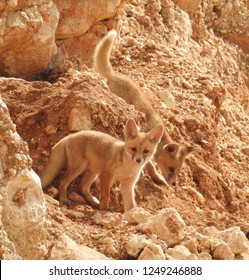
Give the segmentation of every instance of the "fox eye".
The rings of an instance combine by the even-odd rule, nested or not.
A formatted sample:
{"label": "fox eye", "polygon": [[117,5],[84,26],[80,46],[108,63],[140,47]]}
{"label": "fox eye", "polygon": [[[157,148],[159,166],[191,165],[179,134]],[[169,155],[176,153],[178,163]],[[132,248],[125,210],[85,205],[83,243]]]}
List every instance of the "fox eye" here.
{"label": "fox eye", "polygon": [[131,149],[134,153],[135,152],[137,151],[136,147],[132,147]]}
{"label": "fox eye", "polygon": [[173,167],[169,167],[169,171],[170,173],[174,173],[175,169]]}
{"label": "fox eye", "polygon": [[142,152],[146,154],[150,151],[146,149]]}

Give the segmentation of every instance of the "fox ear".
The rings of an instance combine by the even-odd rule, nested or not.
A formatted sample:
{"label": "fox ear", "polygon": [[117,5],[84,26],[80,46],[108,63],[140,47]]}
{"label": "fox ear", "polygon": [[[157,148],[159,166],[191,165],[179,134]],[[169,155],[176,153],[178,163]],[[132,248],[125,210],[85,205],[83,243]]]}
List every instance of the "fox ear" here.
{"label": "fox ear", "polygon": [[135,119],[129,119],[126,124],[125,129],[125,138],[128,139],[133,139],[137,137],[138,135],[138,128],[134,120]]}
{"label": "fox ear", "polygon": [[170,156],[176,158],[180,147],[178,144],[174,143],[170,143],[166,145],[163,148]]}
{"label": "fox ear", "polygon": [[192,146],[187,146],[183,147],[183,148],[180,153],[183,158],[187,156],[191,153],[197,150],[197,148]]}
{"label": "fox ear", "polygon": [[156,144],[160,142],[162,136],[164,131],[164,127],[161,125],[159,125],[155,127],[148,133],[149,135],[149,141],[154,144]]}

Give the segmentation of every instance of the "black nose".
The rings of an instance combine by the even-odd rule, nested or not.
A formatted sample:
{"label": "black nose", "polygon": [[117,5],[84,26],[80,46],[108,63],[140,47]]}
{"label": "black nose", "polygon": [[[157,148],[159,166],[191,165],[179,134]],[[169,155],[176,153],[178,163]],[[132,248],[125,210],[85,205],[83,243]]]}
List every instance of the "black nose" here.
{"label": "black nose", "polygon": [[173,181],[172,186],[176,186],[176,182],[174,182]]}
{"label": "black nose", "polygon": [[137,163],[141,163],[141,159],[139,158],[137,158],[136,161]]}

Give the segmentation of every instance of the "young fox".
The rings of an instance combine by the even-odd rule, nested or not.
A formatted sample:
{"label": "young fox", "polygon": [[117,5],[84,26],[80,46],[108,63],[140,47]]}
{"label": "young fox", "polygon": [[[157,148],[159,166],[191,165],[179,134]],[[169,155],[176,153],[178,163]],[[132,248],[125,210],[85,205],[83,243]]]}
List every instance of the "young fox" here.
{"label": "young fox", "polygon": [[[125,141],[121,141],[101,132],[93,131],[82,131],[65,137],[54,146],[47,164],[41,176],[42,187],[45,188],[56,176],[63,167],[67,167],[65,173],[60,183],[59,190],[59,200],[61,204],[68,204],[67,191],[68,185],[77,177],[81,175],[80,187],[83,196],[92,206],[97,207],[103,210],[109,208],[110,189],[114,182],[120,181],[120,187],[123,198],[125,210],[129,210],[135,206],[134,193],[134,188],[137,181],[144,166],[152,157],[156,150],[157,146],[161,139],[164,129],[162,125],[157,126],[147,133],[139,132],[137,125],[133,119],[129,119],[126,124],[125,129]],[[91,195],[90,189],[91,185],[95,180],[99,175],[100,183],[100,201]]]}
{"label": "young fox", "polygon": [[[107,34],[98,44],[96,47],[94,55],[94,67],[103,77],[107,79],[108,85],[111,91],[123,99],[128,103],[134,105],[137,110],[145,113],[147,122],[148,129],[150,129],[156,125],[164,125],[162,118],[157,114],[146,96],[135,82],[127,76],[117,73],[114,71],[110,62],[110,56],[113,44],[118,32],[114,30],[110,30]],[[154,158],[163,174],[164,180],[162,177],[156,170],[151,161],[146,165],[146,169],[155,183],[165,184],[164,178],[170,185],[176,186],[176,180],[185,159],[187,155],[194,151],[193,147],[181,145],[173,142],[165,128],[164,131],[160,144],[159,144]]]}

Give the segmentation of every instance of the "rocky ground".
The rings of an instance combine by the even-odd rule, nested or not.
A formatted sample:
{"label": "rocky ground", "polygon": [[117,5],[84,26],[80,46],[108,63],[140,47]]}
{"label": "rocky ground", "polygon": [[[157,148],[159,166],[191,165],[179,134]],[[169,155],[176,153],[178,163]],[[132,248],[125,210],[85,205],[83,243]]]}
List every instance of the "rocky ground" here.
{"label": "rocky ground", "polygon": [[[27,193],[20,195],[20,189],[14,194],[6,190],[9,185],[16,187],[14,179],[24,169],[30,172],[31,162],[27,157],[32,158],[32,168],[39,175],[48,157],[51,147],[67,134],[84,129],[98,130],[123,139],[123,127],[128,118],[133,117],[143,129],[145,125],[145,115],[110,92],[106,83],[92,68],[92,54],[95,43],[105,34],[107,29],[116,28],[119,34],[112,57],[112,63],[116,71],[126,74],[135,80],[149,98],[154,108],[164,119],[165,125],[174,141],[196,146],[197,151],[188,158],[179,176],[177,187],[156,186],[145,172],[137,184],[136,200],[139,207],[123,214],[122,198],[117,184],[112,188],[111,211],[105,212],[94,209],[85,203],[77,188],[77,180],[70,185],[69,196],[73,203],[69,208],[60,208],[57,199],[59,177],[44,194],[38,190],[34,196],[44,197],[31,205],[32,210],[38,205],[44,210],[38,211],[36,223],[31,223],[28,232],[30,236],[25,242],[39,245],[40,251],[34,258],[42,259],[81,258],[148,259],[249,259],[249,174],[248,170],[249,154],[249,71],[248,67],[249,17],[248,2],[244,1],[184,1],[151,1],[133,0],[121,6],[114,17],[93,25],[82,38],[75,35],[63,41],[61,34],[57,39],[68,52],[56,67],[34,80],[34,73],[29,81],[19,78],[0,78],[0,91],[18,133],[28,146],[28,151],[23,147],[20,154],[26,154],[25,165],[2,160],[0,171],[4,176],[6,164],[11,184],[1,175],[2,196],[4,201],[8,197],[12,203],[2,202],[2,258],[32,258],[21,245],[15,245],[21,237],[13,233],[16,229],[11,222],[10,211],[33,213],[27,204]],[[5,126],[1,136],[1,158],[10,157],[11,152],[10,143],[17,149],[26,145],[23,141],[16,146],[13,135],[8,132],[9,127]],[[81,41],[81,51],[70,51],[69,42],[78,47]],[[6,109],[2,109],[3,113],[2,122],[6,123]],[[17,170],[17,174],[9,174],[12,169]],[[8,154],[3,143],[8,143]],[[93,192],[98,196],[98,191],[93,187]],[[16,131],[12,123],[11,130]],[[7,206],[12,210],[6,211]]]}

